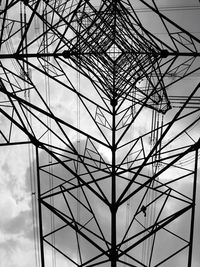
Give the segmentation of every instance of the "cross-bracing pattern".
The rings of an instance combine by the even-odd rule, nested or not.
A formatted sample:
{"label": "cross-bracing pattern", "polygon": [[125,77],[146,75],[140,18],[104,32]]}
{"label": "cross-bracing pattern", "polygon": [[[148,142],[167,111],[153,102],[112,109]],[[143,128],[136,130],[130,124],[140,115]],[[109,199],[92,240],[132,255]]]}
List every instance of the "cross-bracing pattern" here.
{"label": "cross-bracing pattern", "polygon": [[[179,255],[188,254],[185,266],[191,266],[199,140],[194,130],[199,120],[199,84],[189,84],[185,91],[182,81],[199,70],[200,41],[161,13],[153,1],[93,1],[45,1],[31,0],[27,1],[7,0],[1,3],[1,43],[0,64],[1,119],[4,123],[1,129],[1,145],[23,144],[29,142],[35,146],[37,171],[37,189],[41,262],[41,266],[45,266],[48,248],[53,247],[53,267],[57,258],[63,256],[69,266],[161,266],[176,266],[176,259]],[[163,32],[163,38],[159,38],[153,31],[154,25],[159,25]],[[151,10],[151,25],[140,9]],[[178,220],[185,220],[185,231],[180,231],[177,227]],[[188,183],[188,191],[182,190],[181,183]]]}

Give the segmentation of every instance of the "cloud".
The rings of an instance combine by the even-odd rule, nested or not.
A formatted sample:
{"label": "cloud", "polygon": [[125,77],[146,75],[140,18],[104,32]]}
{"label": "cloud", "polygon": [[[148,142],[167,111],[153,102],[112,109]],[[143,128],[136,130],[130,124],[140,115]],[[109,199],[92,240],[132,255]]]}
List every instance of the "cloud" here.
{"label": "cloud", "polygon": [[26,169],[29,165],[29,161],[27,161],[27,153],[28,151],[27,146],[10,146],[8,147],[1,147],[0,154],[1,159],[0,164],[0,212],[1,216],[0,223],[0,261],[2,267],[16,267],[20,266],[27,267],[28,264],[31,267],[35,267],[34,254],[33,229],[33,225],[31,212],[31,199],[30,192],[25,192],[26,176]]}
{"label": "cloud", "polygon": [[21,211],[25,211],[30,209],[30,195],[24,192],[26,176],[25,178],[26,168],[29,163],[26,159],[27,157],[27,147],[25,146],[17,147],[2,147],[0,154],[1,158],[0,169],[0,173],[1,177],[0,184],[1,185],[0,190],[1,191],[0,198],[1,196],[0,206],[1,212],[5,215],[3,220],[6,221],[6,218],[12,218],[18,215]]}
{"label": "cloud", "polygon": [[35,254],[34,250],[33,243],[28,240],[22,236],[20,235],[11,235],[13,236],[9,238],[2,244],[0,244],[0,256],[1,266],[4,267],[28,267],[26,266],[34,267],[36,266],[35,259]]}
{"label": "cloud", "polygon": [[11,219],[2,225],[2,226],[4,233],[13,234],[24,233],[29,232],[32,227],[33,227],[32,224],[33,223],[31,220],[31,211],[25,211],[21,212],[15,217]]}

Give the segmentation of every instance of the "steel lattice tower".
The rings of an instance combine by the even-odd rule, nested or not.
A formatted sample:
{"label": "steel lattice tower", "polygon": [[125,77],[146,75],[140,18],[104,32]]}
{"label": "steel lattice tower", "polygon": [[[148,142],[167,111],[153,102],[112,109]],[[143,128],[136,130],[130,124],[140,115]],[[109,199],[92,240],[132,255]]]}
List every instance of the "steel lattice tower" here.
{"label": "steel lattice tower", "polygon": [[[41,263],[42,267],[46,266],[46,249],[52,246],[55,259],[61,256],[66,259],[66,266],[173,266],[178,256],[183,253],[188,255],[185,266],[191,267],[194,224],[199,137],[191,133],[199,120],[199,84],[191,83],[186,90],[181,91],[186,78],[193,75],[199,70],[200,40],[167,17],[159,10],[154,1],[134,0],[79,1],[27,0],[1,0],[0,65],[0,111],[4,126],[0,129],[1,145],[32,144],[35,150],[38,207],[37,211],[39,224]],[[152,26],[141,11],[143,9],[151,11]],[[164,33],[161,37],[155,34],[153,30],[156,24]],[[181,231],[176,226],[179,219],[184,221],[185,231]],[[189,183],[187,192],[183,190],[180,185],[185,182]]]}

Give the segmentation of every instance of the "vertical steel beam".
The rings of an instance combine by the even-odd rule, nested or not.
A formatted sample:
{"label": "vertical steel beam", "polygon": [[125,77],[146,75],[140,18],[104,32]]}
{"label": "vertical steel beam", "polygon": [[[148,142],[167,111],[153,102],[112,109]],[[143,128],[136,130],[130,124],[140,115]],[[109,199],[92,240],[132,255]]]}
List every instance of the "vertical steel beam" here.
{"label": "vertical steel beam", "polygon": [[117,211],[116,202],[116,120],[115,101],[115,93],[113,96],[112,104],[113,108],[112,121],[112,174],[111,199],[111,267],[116,267],[117,252],[116,249],[116,236],[117,232],[116,227],[116,215]]}
{"label": "vertical steel beam", "polygon": [[197,181],[198,162],[198,147],[195,152],[195,163],[193,187],[193,198],[192,196],[193,203],[191,213],[191,218],[190,235],[189,251],[188,260],[188,267],[190,267],[192,266],[192,262],[193,244],[194,231],[195,215],[195,211],[196,199]]}
{"label": "vertical steel beam", "polygon": [[42,208],[40,198],[41,193],[40,180],[39,163],[39,157],[38,146],[36,146],[36,159],[37,177],[37,184],[38,202],[38,212],[39,228],[40,240],[39,238],[40,244],[40,251],[41,267],[45,267],[44,253],[43,236],[43,232],[42,215]]}
{"label": "vertical steel beam", "polygon": [[[116,144],[116,107],[117,103],[116,86],[116,70],[115,61],[113,64],[113,72],[112,70],[113,78],[113,86],[112,91],[113,89],[111,102],[112,108],[112,176],[111,197],[111,267],[116,267],[117,265],[117,253],[116,246],[117,242],[116,235],[117,237],[116,220],[117,211],[116,200],[116,153],[117,149]],[[113,23],[112,36],[113,42],[115,42],[116,36],[116,7],[117,1],[113,1],[113,13],[114,19]]]}

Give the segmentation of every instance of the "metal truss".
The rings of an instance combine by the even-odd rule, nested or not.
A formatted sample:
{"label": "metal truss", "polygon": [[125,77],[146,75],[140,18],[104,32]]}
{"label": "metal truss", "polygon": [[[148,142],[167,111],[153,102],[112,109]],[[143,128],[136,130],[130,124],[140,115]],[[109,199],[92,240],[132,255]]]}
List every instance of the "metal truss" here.
{"label": "metal truss", "polygon": [[[35,159],[37,166],[37,189],[41,262],[42,267],[46,266],[47,250],[53,248],[55,259],[61,256],[65,258],[67,266],[149,266],[174,266],[179,255],[187,255],[185,266],[191,267],[197,178],[199,139],[193,127],[198,127],[200,106],[199,84],[189,83],[187,90],[182,90],[185,79],[199,72],[200,40],[185,30],[159,11],[155,1],[133,0],[82,1],[24,0],[1,0],[0,13],[1,28],[0,37],[0,108],[2,125],[0,131],[1,145],[11,145],[29,143],[35,146]],[[152,26],[143,14],[137,12],[139,8],[151,11]],[[163,39],[155,34],[153,28],[154,23],[163,29]],[[185,231],[181,231],[177,226],[179,221],[184,222]],[[180,186],[187,182],[187,191]]]}

